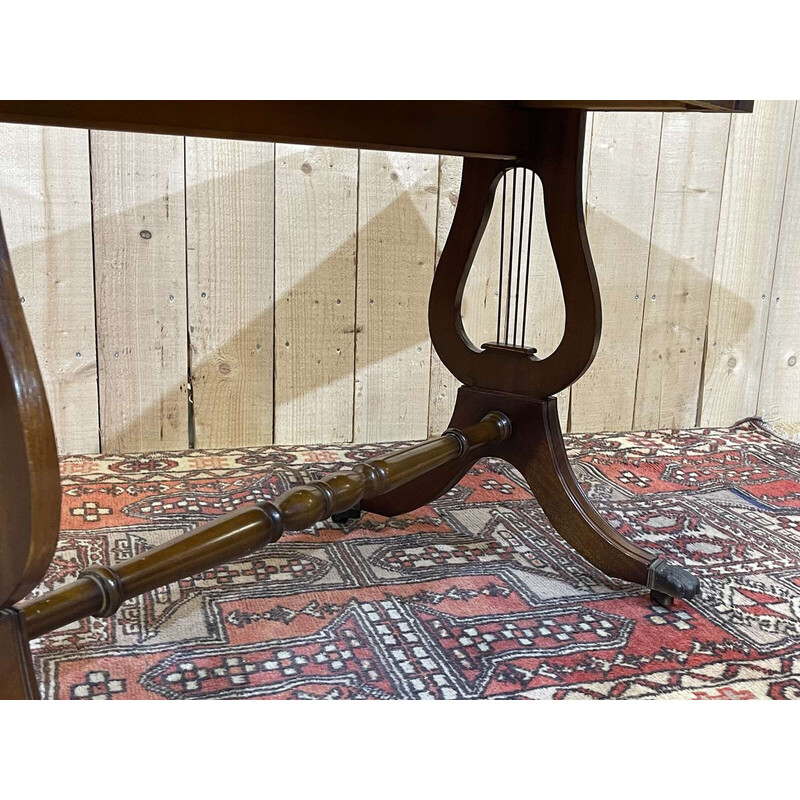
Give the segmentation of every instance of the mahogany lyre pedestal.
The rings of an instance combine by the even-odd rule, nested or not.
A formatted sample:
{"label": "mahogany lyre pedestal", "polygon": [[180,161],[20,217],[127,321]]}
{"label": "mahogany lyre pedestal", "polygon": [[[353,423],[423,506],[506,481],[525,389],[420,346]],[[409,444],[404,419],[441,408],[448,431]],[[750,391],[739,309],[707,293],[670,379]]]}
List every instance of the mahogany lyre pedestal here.
{"label": "mahogany lyre pedestal", "polygon": [[[457,154],[465,158],[456,215],[432,283],[429,306],[430,339],[444,364],[462,383],[450,427],[442,436],[289,491],[277,499],[240,509],[118,565],[91,565],[73,583],[17,605],[42,578],[52,558],[58,537],[60,490],[55,440],[42,382],[16,290],[10,260],[0,224],[0,650],[0,699],[38,697],[28,641],[87,615],[112,615],[127,598],[240,557],[279,538],[283,531],[303,529],[323,519],[348,517],[356,508],[384,515],[403,514],[435,499],[456,484],[476,460],[489,455],[504,458],[521,472],[554,527],[581,555],[609,575],[646,586],[659,603],[694,597],[700,589],[697,577],[624,539],[592,508],[568,465],[554,395],[576,381],[591,364],[599,343],[601,324],[600,296],[585,230],[581,190],[586,110],[751,112],[751,101],[60,101],[0,101],[0,121],[320,145]],[[480,345],[469,340],[461,319],[461,296],[500,182],[516,183],[518,172],[532,187],[534,173],[541,180],[547,227],[561,283],[566,315],[563,338],[553,354],[539,360],[518,335],[517,308],[511,335],[512,260],[507,273],[505,328],[499,300],[497,341]],[[516,233],[518,298],[523,250],[523,226]],[[515,215],[512,210],[510,258],[514,256]]]}

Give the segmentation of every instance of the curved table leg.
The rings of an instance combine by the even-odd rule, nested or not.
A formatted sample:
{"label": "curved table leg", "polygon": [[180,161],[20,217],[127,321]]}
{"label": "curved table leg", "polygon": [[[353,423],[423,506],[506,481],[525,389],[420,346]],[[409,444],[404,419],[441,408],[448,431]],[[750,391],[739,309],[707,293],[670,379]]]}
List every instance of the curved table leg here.
{"label": "curved table leg", "polygon": [[558,533],[581,555],[608,575],[643,585],[650,589],[653,600],[668,605],[672,598],[692,599],[700,590],[699,580],[684,569],[667,563],[661,558],[629,542],[607,523],[593,507],[581,488],[569,464],[562,436],[555,397],[538,400],[470,387],[461,387],[451,425],[455,427],[463,426],[465,421],[477,419],[490,411],[500,411],[511,419],[511,434],[507,441],[489,446],[481,454],[502,458],[518,469],[529,485],[542,509]]}

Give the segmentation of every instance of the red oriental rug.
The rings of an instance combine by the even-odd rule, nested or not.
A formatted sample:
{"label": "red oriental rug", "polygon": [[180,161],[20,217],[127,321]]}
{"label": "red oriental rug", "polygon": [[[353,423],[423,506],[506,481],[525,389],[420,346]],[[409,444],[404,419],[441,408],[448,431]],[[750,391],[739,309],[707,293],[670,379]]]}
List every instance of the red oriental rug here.
{"label": "red oriental rug", "polygon": [[[800,449],[750,419],[728,429],[569,436],[567,445],[575,471],[598,510],[629,539],[692,569],[703,581],[702,597],[668,610],[650,602],[646,590],[604,576],[578,556],[553,530],[515,471],[499,460],[484,460],[443,499],[408,516],[386,520],[368,514],[345,528],[326,522],[305,533],[287,533],[280,542],[237,562],[192,577],[126,603],[114,618],[84,620],[34,641],[35,663],[44,698],[661,698],[734,699],[800,697]],[[388,449],[379,445],[272,447],[125,456],[64,457],[64,500],[60,546],[43,586],[51,588],[75,577],[86,565],[123,560],[219,514]]]}

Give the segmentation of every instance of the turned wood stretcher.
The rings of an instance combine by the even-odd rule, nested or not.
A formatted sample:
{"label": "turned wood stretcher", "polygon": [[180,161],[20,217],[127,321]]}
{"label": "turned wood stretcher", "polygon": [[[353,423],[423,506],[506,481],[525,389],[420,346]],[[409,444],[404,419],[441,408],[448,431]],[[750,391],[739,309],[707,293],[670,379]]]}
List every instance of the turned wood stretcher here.
{"label": "turned wood stretcher", "polygon": [[[478,459],[489,455],[505,459],[520,471],[555,529],[586,559],[609,575],[648,587],[655,601],[668,605],[676,598],[692,599],[700,589],[696,576],[625,540],[593,509],[577,482],[566,457],[554,395],[576,381],[590,365],[598,348],[601,326],[600,296],[585,229],[581,183],[586,110],[749,112],[752,101],[0,101],[0,121],[319,145],[456,154],[464,156],[462,183],[452,227],[435,273],[429,300],[429,334],[440,359],[462,384],[450,426],[441,436],[288,491],[276,499],[237,510],[118,565],[91,565],[73,582],[23,603],[17,604],[40,582],[54,554],[58,537],[61,496],[56,445],[43,385],[15,285],[10,259],[0,221],[0,620],[0,698],[38,698],[28,641],[86,616],[112,616],[126,599],[229,561],[279,539],[284,530],[301,530],[329,517],[340,520],[364,511],[389,516],[404,514],[436,499],[455,485]],[[540,360],[524,340],[526,305],[519,337],[520,280],[527,290],[530,241],[524,242],[525,185],[535,174],[541,179],[548,231],[561,283],[566,314],[563,338],[554,353]],[[516,181],[523,181],[521,208],[502,222],[510,226],[510,252],[501,253],[496,341],[477,346],[466,336],[461,317],[461,297],[499,185],[516,199]]]}

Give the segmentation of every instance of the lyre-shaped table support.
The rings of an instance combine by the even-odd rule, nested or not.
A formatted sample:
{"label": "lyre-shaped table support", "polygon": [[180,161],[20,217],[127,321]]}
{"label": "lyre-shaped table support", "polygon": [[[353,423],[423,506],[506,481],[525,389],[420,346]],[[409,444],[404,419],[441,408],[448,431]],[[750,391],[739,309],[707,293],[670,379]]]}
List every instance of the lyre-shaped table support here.
{"label": "lyre-shaped table support", "polygon": [[[581,489],[568,463],[554,395],[569,386],[588,369],[597,351],[601,329],[600,294],[586,234],[581,189],[585,111],[543,111],[528,152],[511,166],[528,168],[539,175],[543,187],[546,222],[564,298],[565,324],[563,339],[553,353],[541,360],[529,349],[505,345],[477,347],[466,335],[461,314],[462,298],[468,275],[490,215],[497,185],[509,167],[508,161],[465,158],[459,199],[453,224],[434,277],[429,306],[429,324],[432,342],[445,366],[465,385],[460,389],[451,425],[458,427],[494,408],[510,418],[513,432],[509,439],[491,447],[487,454],[504,458],[521,472],[551,523],[561,536],[590,562],[609,575],[647,586],[656,601],[669,605],[675,597],[690,599],[700,591],[698,578],[627,541],[596,512]],[[404,513],[434,500],[458,482],[477,458],[465,457],[397,490],[365,502],[363,509],[388,516]]]}

